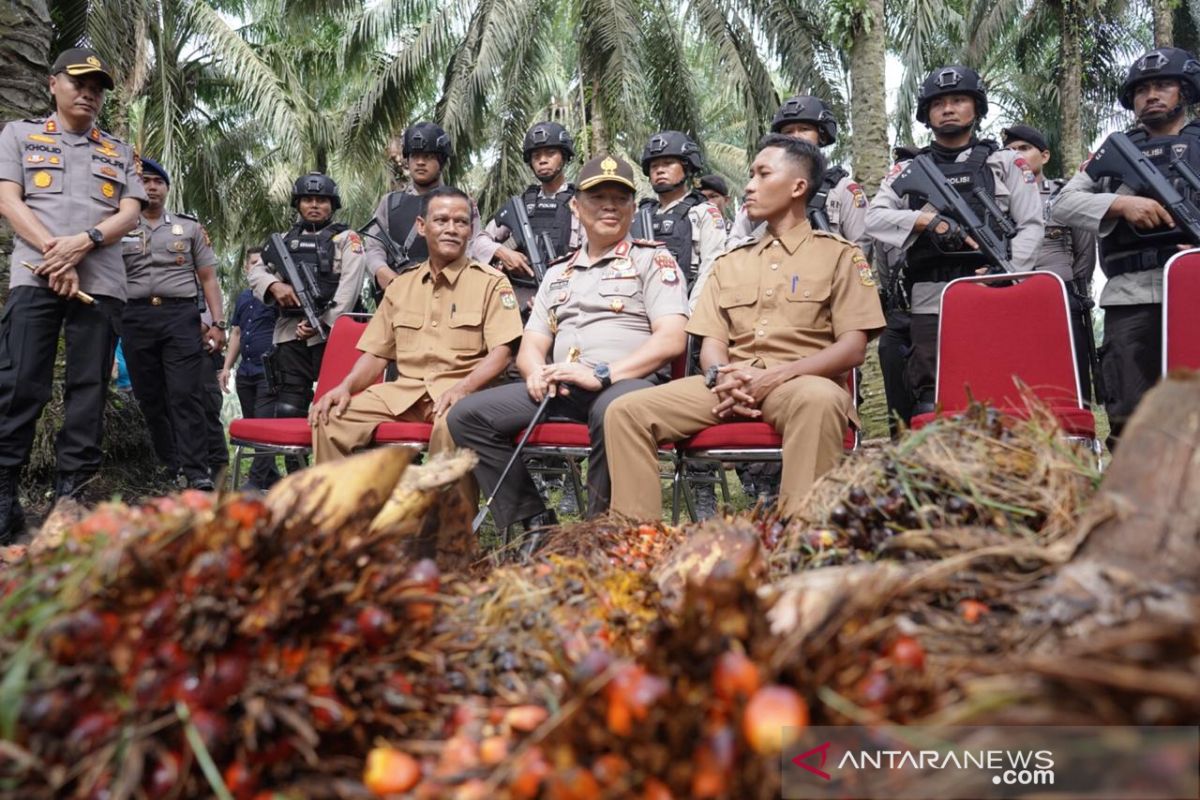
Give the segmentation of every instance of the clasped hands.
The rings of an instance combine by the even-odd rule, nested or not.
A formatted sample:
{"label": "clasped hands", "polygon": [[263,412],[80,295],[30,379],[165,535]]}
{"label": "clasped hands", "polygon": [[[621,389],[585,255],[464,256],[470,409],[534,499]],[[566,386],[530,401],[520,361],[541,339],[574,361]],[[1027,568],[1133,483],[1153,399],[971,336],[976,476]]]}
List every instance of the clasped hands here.
{"label": "clasped hands", "polygon": [[735,364],[730,364],[719,367],[717,382],[710,390],[718,397],[718,404],[712,409],[717,418],[726,419],[737,416],[758,420],[762,416],[761,405],[769,393],[783,382],[782,376],[775,370]]}

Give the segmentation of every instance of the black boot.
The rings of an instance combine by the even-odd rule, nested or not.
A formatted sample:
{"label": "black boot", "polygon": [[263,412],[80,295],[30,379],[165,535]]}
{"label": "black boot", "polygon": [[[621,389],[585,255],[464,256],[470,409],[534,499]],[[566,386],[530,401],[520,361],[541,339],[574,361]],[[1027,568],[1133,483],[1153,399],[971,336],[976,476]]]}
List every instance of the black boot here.
{"label": "black boot", "polygon": [[67,497],[80,502],[84,501],[84,490],[94,477],[94,473],[82,472],[59,472],[56,477],[54,488],[54,501]]}
{"label": "black boot", "polygon": [[520,548],[520,556],[522,561],[529,561],[542,546],[550,529],[558,526],[558,519],[554,509],[548,509],[521,522],[526,532]]}
{"label": "black boot", "polygon": [[25,531],[25,516],[19,501],[18,490],[20,467],[0,467],[0,546],[8,545],[16,541]]}

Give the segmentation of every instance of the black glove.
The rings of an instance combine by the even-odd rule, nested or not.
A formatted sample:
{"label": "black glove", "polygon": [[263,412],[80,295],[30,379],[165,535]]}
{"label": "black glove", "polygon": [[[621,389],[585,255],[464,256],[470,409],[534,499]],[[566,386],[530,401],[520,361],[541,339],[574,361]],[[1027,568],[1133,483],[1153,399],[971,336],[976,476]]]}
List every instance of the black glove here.
{"label": "black glove", "polygon": [[930,222],[926,228],[936,248],[942,252],[948,253],[962,251],[965,247],[966,233],[960,224],[952,218],[938,214]]}

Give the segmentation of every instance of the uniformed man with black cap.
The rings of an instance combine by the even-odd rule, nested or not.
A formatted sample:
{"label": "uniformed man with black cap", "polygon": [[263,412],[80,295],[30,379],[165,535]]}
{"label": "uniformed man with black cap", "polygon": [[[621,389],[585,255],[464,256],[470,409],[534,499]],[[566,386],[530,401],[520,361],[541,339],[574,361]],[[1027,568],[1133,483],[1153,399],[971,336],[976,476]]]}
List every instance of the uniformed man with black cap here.
{"label": "uniformed man with black cap", "polygon": [[[1014,152],[1001,149],[997,141],[977,138],[976,129],[989,109],[984,83],[976,71],[960,64],[934,69],[923,82],[918,98],[916,118],[933,130],[933,142],[919,153],[928,155],[980,218],[987,220],[998,239],[1007,240],[1001,223],[992,219],[973,190],[977,187],[992,197],[1015,231],[1008,243],[1011,267],[1020,272],[1034,268],[1043,237],[1043,207],[1033,171]],[[867,234],[878,243],[904,249],[911,310],[912,351],[908,361],[908,379],[915,398],[914,414],[934,410],[940,293],[949,281],[999,268],[978,251],[958,221],[937,213],[916,195],[898,195],[891,185],[909,162],[896,163],[867,209]]]}
{"label": "uniformed man with black cap", "polygon": [[205,430],[206,418],[202,369],[207,369],[205,347],[200,335],[200,313],[197,301],[197,278],[216,322],[208,337],[215,352],[223,346],[226,331],[213,251],[206,231],[196,218],[165,208],[170,182],[167,171],[155,160],[143,158],[143,180],[148,200],[135,229],[121,240],[127,278],[128,298],[122,320],[123,346],[134,393],[146,419],[157,457],[172,475],[181,471],[189,487],[210,491],[214,486],[208,466],[208,442],[200,433]]}
{"label": "uniformed man with black cap", "polygon": [[[318,315],[330,331],[338,316],[355,310],[367,266],[363,243],[357,232],[332,218],[341,204],[336,182],[322,173],[312,172],[299,178],[293,186],[291,203],[300,215],[293,227],[282,236],[294,262],[308,264],[316,277]],[[264,247],[264,261],[252,268],[248,279],[255,296],[264,302],[278,306],[279,314],[273,337],[274,352],[264,360],[276,392],[276,417],[307,416],[324,353],[327,333],[313,330],[305,319],[297,294],[285,278],[281,266],[272,262],[272,249]]]}
{"label": "uniformed man with black cap", "polygon": [[[422,195],[443,184],[442,174],[452,154],[450,137],[442,127],[433,122],[421,121],[403,131],[401,150],[409,180],[407,185],[384,196],[376,208],[371,229],[364,229],[367,269],[374,278],[378,300],[398,272],[421,263],[428,258],[428,246],[418,232],[416,221],[422,209]],[[466,256],[484,263],[490,263],[492,253],[482,253],[483,238],[478,209],[473,207],[472,222],[472,237]],[[400,263],[390,257],[388,247],[380,240],[386,233],[400,254]]]}
{"label": "uniformed man with black cap", "polygon": [[107,91],[114,87],[111,70],[94,50],[79,48],[64,51],[53,63],[48,85],[57,110],[47,118],[9,122],[0,134],[0,211],[16,232],[11,262],[10,293],[0,319],[0,543],[23,531],[24,516],[16,495],[20,470],[28,460],[37,420],[50,396],[60,329],[65,335],[67,376],[64,423],[56,439],[57,465],[55,497],[76,496],[100,466],[105,393],[114,351],[113,324],[126,297],[125,272],[119,240],[134,227],[145,198],[137,156],[130,146],[95,127]]}
{"label": "uniformed man with black cap", "polygon": [[[868,199],[863,189],[842,166],[829,166],[808,209],[810,223],[816,228],[837,234],[858,245],[866,257],[871,257],[871,241],[866,235],[866,214]],[[836,142],[838,125],[831,108],[821,98],[801,95],[790,98],[781,105],[772,119],[771,132],[802,139],[821,148],[831,146]],[[739,241],[751,234],[755,227],[743,208],[735,218],[730,234],[730,241]]]}
{"label": "uniformed man with black cap", "polygon": [[[690,296],[689,305],[693,306],[714,259],[725,249],[726,227],[720,212],[692,183],[702,170],[703,163],[698,145],[683,132],[667,130],[652,135],[643,149],[641,164],[643,174],[649,179],[657,197],[640,201],[631,232],[632,237],[662,242],[676,259],[686,280]],[[652,229],[647,231],[643,220],[648,210]]]}
{"label": "uniformed man with black cap", "polygon": [[[1105,395],[1103,399],[1111,426],[1110,449],[1143,395],[1157,380],[1161,372],[1163,279],[1165,262],[1179,249],[1196,246],[1174,224],[1169,213],[1154,198],[1135,195],[1128,186],[1109,179],[1097,182],[1082,170],[1069,181],[1052,205],[1052,222],[1099,232],[1100,266],[1108,279],[1100,295],[1100,304],[1105,310],[1104,341],[1099,353]],[[1179,158],[1200,172],[1200,122],[1189,118],[1188,107],[1200,100],[1200,63],[1193,54],[1179,48],[1165,47],[1153,49],[1131,64],[1118,97],[1123,107],[1134,112],[1135,126],[1127,132],[1135,144],[1165,173],[1171,160]],[[1200,193],[1177,181],[1179,191],[1200,205]]]}
{"label": "uniformed man with black cap", "polygon": [[528,186],[522,194],[511,197],[486,226],[477,251],[479,261],[497,266],[506,272],[516,291],[523,314],[527,312],[527,305],[536,293],[538,282],[529,260],[528,245],[522,240],[514,204],[522,203],[539,250],[547,240],[552,248],[552,252],[541,254],[548,264],[580,246],[580,230],[578,220],[571,210],[570,203],[576,192],[575,186],[567,181],[564,170],[575,154],[573,139],[563,125],[546,120],[531,127],[523,140],[523,156],[538,182]]}
{"label": "uniformed man with black cap", "polygon": [[728,220],[728,205],[730,197],[730,193],[727,182],[719,174],[708,174],[701,177],[699,181],[699,190],[720,212],[723,219]]}
{"label": "uniformed man with black cap", "polygon": [[449,431],[456,445],[474,450],[481,456],[475,474],[486,495],[496,494],[490,510],[499,529],[521,521],[528,530],[556,523],[556,514],[547,509],[522,462],[517,462],[501,487],[496,485],[514,450],[514,436],[529,424],[546,393],[555,394],[547,409],[548,416],[565,416],[588,424],[591,444],[587,478],[590,516],[607,510],[611,490],[603,425],[604,410],[620,395],[667,380],[670,363],[684,351],[686,341],[687,299],[680,269],[671,253],[659,244],[630,238],[629,231],[635,209],[635,184],[632,166],[620,159],[602,154],[583,165],[579,175],[579,192],[571,202],[584,230],[584,245],[552,267],[539,290],[516,357],[525,384],[509,384],[464,397],[448,413]]}
{"label": "uniformed man with black cap", "polygon": [[1052,271],[1063,279],[1067,287],[1080,388],[1086,402],[1092,399],[1092,379],[1096,350],[1091,322],[1092,294],[1092,279],[1096,262],[1096,233],[1081,227],[1070,227],[1054,224],[1050,218],[1050,211],[1054,200],[1065,184],[1064,180],[1044,177],[1043,170],[1051,155],[1046,137],[1040,130],[1028,125],[1015,125],[1002,130],[1001,139],[1003,146],[1015,152],[1034,173],[1042,200],[1045,224],[1044,238],[1035,269]]}

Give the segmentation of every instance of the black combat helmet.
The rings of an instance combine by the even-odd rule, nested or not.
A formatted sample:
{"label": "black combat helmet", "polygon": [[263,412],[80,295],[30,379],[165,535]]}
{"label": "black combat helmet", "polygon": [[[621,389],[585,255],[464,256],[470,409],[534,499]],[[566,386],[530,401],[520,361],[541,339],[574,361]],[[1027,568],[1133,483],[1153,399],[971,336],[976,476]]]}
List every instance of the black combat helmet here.
{"label": "black combat helmet", "polygon": [[414,124],[404,131],[402,143],[402,156],[407,159],[412,153],[434,153],[438,158],[440,163],[444,165],[451,155],[451,146],[450,137],[442,127],[432,122],[423,121]]}
{"label": "black combat helmet", "polygon": [[988,114],[988,102],[985,85],[981,77],[974,69],[961,65],[950,65],[933,70],[926,78],[922,84],[918,97],[916,116],[918,122],[928,124],[930,104],[934,98],[950,94],[964,94],[975,98],[976,120],[981,119]]}
{"label": "black combat helmet", "polygon": [[771,125],[771,132],[780,134],[785,126],[799,122],[808,122],[817,125],[819,146],[824,147],[836,143],[837,123],[832,111],[825,102],[815,96],[795,96],[784,102],[775,113]]}
{"label": "black combat helmet", "polygon": [[533,151],[540,148],[554,147],[562,151],[564,158],[564,163],[569,161],[574,157],[575,153],[572,136],[561,124],[550,121],[536,123],[526,134],[523,143],[523,157],[526,163],[530,163]]}
{"label": "black combat helmet", "polygon": [[648,178],[650,171],[650,163],[653,159],[663,157],[676,157],[681,159],[685,166],[685,173],[694,174],[702,171],[703,163],[698,145],[683,132],[669,130],[657,133],[650,137],[643,151],[640,164],[643,172]]}
{"label": "black combat helmet", "polygon": [[1171,47],[1163,47],[1149,51],[1130,66],[1120,90],[1119,100],[1122,106],[1129,110],[1133,110],[1133,98],[1136,85],[1142,81],[1154,79],[1178,79],[1183,90],[1185,103],[1189,104],[1200,101],[1200,63],[1193,54],[1183,49]]}
{"label": "black combat helmet", "polygon": [[307,196],[328,197],[331,201],[333,211],[337,210],[342,206],[336,183],[329,177],[322,173],[313,171],[297,179],[293,186],[291,197],[291,206],[298,209],[300,198]]}

